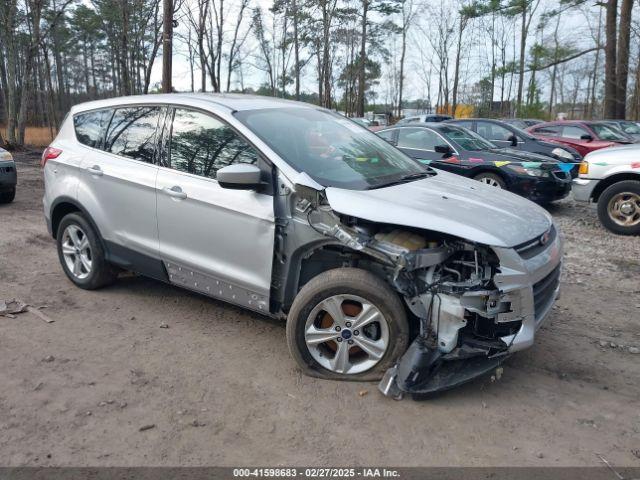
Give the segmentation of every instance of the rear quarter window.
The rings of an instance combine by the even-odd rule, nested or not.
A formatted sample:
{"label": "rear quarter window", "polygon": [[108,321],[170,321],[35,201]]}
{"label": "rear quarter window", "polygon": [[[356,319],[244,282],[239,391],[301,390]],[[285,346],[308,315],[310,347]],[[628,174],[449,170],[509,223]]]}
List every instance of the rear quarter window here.
{"label": "rear quarter window", "polygon": [[75,115],[73,120],[77,140],[82,144],[94,148],[101,148],[107,127],[113,113],[113,109],[104,109]]}

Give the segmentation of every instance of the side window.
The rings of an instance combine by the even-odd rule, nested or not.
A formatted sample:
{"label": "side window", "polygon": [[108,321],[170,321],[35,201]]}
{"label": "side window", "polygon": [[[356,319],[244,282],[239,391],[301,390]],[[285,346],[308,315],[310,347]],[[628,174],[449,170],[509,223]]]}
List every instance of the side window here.
{"label": "side window", "polygon": [[380,137],[389,142],[393,142],[394,138],[394,135],[395,131],[393,130],[388,130],[384,131],[376,132]]}
{"label": "side window", "polygon": [[404,148],[424,150],[434,151],[436,145],[440,145],[444,143],[440,137],[432,131],[427,129],[406,128],[404,129],[399,129],[397,146],[400,148]]}
{"label": "side window", "polygon": [[547,126],[535,128],[534,127],[533,132],[541,135],[556,136],[562,136],[560,135],[562,128],[561,126],[557,126],[551,125],[552,126]]}
{"label": "side window", "polygon": [[574,139],[580,139],[582,135],[589,134],[586,130],[580,127],[571,125],[573,126],[564,126],[562,132],[562,137]]}
{"label": "side window", "polygon": [[473,122],[471,121],[456,121],[455,124],[461,127],[468,128],[466,129],[472,130],[473,124]]}
{"label": "side window", "polygon": [[477,122],[477,133],[483,137],[489,140],[506,141],[513,135],[511,131],[499,125],[487,122]]}
{"label": "side window", "polygon": [[153,163],[154,157],[156,132],[160,107],[139,107],[121,108],[116,110],[107,133],[104,150],[108,152],[148,163]]}
{"label": "side window", "polygon": [[220,168],[236,163],[256,164],[258,157],[257,152],[247,143],[229,126],[217,119],[204,113],[185,109],[176,109],[173,121],[170,144],[169,167],[181,171],[213,179]]}
{"label": "side window", "polygon": [[77,139],[81,144],[95,148],[101,148],[106,129],[113,113],[113,109],[106,109],[80,114],[74,116],[74,126]]}

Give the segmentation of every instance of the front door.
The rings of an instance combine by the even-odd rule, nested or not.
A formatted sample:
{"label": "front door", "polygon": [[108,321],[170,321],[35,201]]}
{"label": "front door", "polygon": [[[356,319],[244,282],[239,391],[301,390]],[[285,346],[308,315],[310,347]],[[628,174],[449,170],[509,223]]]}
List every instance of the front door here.
{"label": "front door", "polygon": [[166,134],[166,152],[158,173],[156,193],[160,256],[165,265],[171,282],[254,310],[268,312],[275,227],[273,198],[270,194],[257,191],[223,189],[215,179],[218,169],[233,163],[260,164],[259,154],[233,128],[211,114],[185,108],[176,108]]}

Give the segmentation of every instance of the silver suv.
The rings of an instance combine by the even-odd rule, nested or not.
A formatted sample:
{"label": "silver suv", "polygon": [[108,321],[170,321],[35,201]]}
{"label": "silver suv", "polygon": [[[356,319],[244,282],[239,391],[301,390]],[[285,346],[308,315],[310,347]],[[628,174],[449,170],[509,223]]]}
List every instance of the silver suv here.
{"label": "silver suv", "polygon": [[44,211],[50,231],[57,242],[59,258],[67,277],[80,288],[95,289],[112,283],[123,268],[268,315],[285,319],[290,353],[305,372],[322,378],[364,380],[380,379],[383,392],[397,397],[407,392],[418,396],[454,386],[494,368],[510,354],[533,344],[535,332],[549,312],[558,294],[562,244],[549,215],[535,204],[507,192],[417,163],[365,128],[341,116],[315,106],[269,98],[240,95],[174,94],[110,99],[74,106],[55,140],[43,155],[45,184]]}

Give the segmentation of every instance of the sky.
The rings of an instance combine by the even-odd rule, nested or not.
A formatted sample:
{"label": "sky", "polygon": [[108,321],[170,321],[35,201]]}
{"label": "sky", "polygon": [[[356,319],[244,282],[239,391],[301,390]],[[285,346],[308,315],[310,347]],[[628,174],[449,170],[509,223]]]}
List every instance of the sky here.
{"label": "sky", "polygon": [[[430,86],[432,98],[436,96],[439,82],[435,68],[429,65],[434,53],[427,38],[437,26],[433,23],[435,18],[439,18],[437,10],[441,2],[446,6],[448,0],[429,0],[431,13],[425,12],[417,18],[410,32],[405,69],[405,99],[409,100],[426,97]],[[465,33],[466,43],[463,52],[461,75],[461,83],[470,86],[488,73],[490,44],[486,34],[486,26],[475,23]],[[563,16],[559,33],[560,38],[571,43],[577,48],[594,45],[589,28],[597,23],[597,7],[590,7],[588,14],[578,11]],[[175,40],[174,45],[173,72],[173,82],[175,90],[184,91],[190,90],[190,74],[185,45]],[[383,75],[375,89],[378,101],[385,101],[391,88],[390,74],[395,62],[397,68],[397,56],[392,56],[391,62],[383,64]],[[244,85],[256,88],[266,81],[266,73],[246,65],[243,69]],[[312,92],[317,88],[314,66],[312,62],[303,70],[302,90]],[[517,48],[519,25],[513,20],[506,20],[507,27],[515,30],[509,55],[513,55]],[[532,45],[536,38],[546,41],[553,32],[554,24],[546,27],[545,36],[541,38],[533,26],[528,42]],[[155,61],[151,82],[161,83],[161,61]],[[542,0],[536,13],[539,14],[557,5],[555,0]],[[253,0],[252,5],[261,7],[266,13],[273,3],[272,0]],[[542,80],[542,99],[548,96],[547,73],[541,73],[538,78]],[[251,34],[244,48],[255,51],[256,41]],[[185,32],[188,25],[186,19],[178,19],[179,23],[176,31]],[[392,50],[397,38],[390,34],[387,46]],[[257,61],[253,56],[249,55],[246,62],[252,64]],[[232,82],[232,88],[239,88],[239,82],[235,78]],[[196,65],[196,90],[199,83],[199,71]],[[238,4],[233,0],[227,0],[226,5]],[[431,79],[427,78],[431,68]],[[453,70],[451,55],[451,76]],[[515,84],[512,91],[512,97],[515,90]],[[247,26],[249,18],[245,18]]]}

